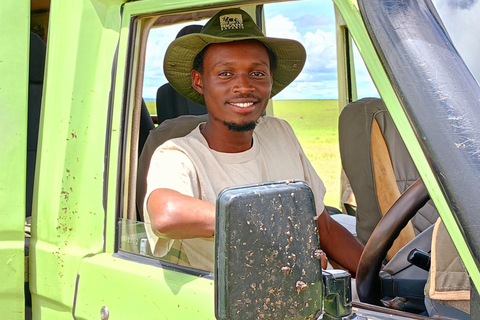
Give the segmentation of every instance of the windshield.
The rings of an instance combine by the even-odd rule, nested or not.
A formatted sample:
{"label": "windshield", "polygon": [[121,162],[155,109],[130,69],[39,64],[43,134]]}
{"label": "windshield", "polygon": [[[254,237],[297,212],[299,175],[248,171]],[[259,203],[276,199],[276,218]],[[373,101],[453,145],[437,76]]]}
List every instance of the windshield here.
{"label": "windshield", "polygon": [[476,45],[480,36],[480,29],[477,24],[476,21],[480,13],[480,0],[432,0],[456,48],[459,52],[468,67],[478,82],[480,78],[480,59],[478,59],[480,52],[480,46]]}
{"label": "windshield", "polygon": [[[448,15],[443,23],[450,35],[447,37],[438,18],[438,10],[432,10],[431,1],[396,1],[364,0],[359,3],[371,36],[408,121],[414,129],[416,139],[405,140],[407,145],[413,148],[417,143],[421,146],[413,155],[420,163],[423,158],[428,160],[419,166],[423,180],[431,183],[430,193],[451,237],[454,241],[472,280],[478,288],[480,284],[479,262],[480,243],[479,238],[478,209],[480,205],[480,132],[478,124],[480,123],[480,87],[478,83],[479,75],[473,76],[476,63],[467,52],[478,52],[473,25],[466,16],[456,21],[449,21]],[[455,17],[465,10],[473,10],[479,5],[472,1],[460,1],[451,7],[450,0],[441,0],[447,7],[452,9],[451,17]],[[473,41],[461,40],[466,34],[473,37]],[[389,106],[395,110],[393,99]],[[457,54],[464,55],[462,60]],[[438,0],[436,6],[441,7]]]}

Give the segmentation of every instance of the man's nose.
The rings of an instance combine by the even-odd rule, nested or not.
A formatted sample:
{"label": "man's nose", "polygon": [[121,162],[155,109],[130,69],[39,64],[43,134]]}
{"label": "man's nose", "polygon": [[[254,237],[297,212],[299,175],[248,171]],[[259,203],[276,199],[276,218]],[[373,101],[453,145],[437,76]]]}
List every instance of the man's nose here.
{"label": "man's nose", "polygon": [[255,89],[251,82],[251,80],[248,74],[238,74],[237,77],[236,82],[233,88],[234,92],[237,93],[249,93],[254,91]]}

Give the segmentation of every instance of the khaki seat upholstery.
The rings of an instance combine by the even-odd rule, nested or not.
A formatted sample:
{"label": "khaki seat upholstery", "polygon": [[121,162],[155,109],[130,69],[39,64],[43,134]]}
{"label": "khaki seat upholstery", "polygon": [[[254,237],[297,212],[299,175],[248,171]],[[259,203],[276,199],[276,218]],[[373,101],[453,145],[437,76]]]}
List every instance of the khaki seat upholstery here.
{"label": "khaki seat upholstery", "polygon": [[[420,177],[418,172],[401,138],[385,105],[381,99],[373,98],[364,98],[347,105],[342,112],[339,119],[339,129],[340,149],[342,164],[349,181],[357,202],[356,215],[357,225],[357,235],[361,242],[366,243],[377,224],[396,199],[414,182]],[[389,259],[400,248],[414,237],[434,223],[438,217],[438,212],[430,200],[414,217],[401,234],[404,238],[389,254]]]}

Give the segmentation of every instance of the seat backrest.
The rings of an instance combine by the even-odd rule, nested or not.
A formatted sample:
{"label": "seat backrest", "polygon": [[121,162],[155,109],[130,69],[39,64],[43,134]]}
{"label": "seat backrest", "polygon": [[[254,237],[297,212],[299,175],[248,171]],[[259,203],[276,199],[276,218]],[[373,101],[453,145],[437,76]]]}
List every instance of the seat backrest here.
{"label": "seat backrest", "polygon": [[136,194],[136,199],[137,211],[142,221],[143,221],[143,204],[146,193],[146,180],[151,158],[155,150],[166,141],[178,137],[185,136],[198,126],[202,122],[206,122],[208,116],[206,115],[186,115],[164,121],[156,128],[150,132],[144,146],[138,162]]}
{"label": "seat backrest", "polygon": [[[165,120],[175,118],[182,115],[199,115],[206,114],[207,110],[205,106],[194,102],[186,98],[179,93],[168,83],[167,83],[158,88],[157,92],[156,101],[157,114],[158,118],[157,123],[160,124]],[[193,33],[198,33],[202,30],[202,25],[188,25],[181,29],[176,36],[176,38]]]}
{"label": "seat backrest", "polygon": [[42,38],[31,31],[30,36],[29,72],[28,110],[27,148],[27,165],[26,198],[26,215],[31,216],[34,178],[38,139],[38,135],[42,98],[46,51],[46,46]]}
{"label": "seat backrest", "polygon": [[[365,244],[382,217],[400,194],[404,192],[410,185],[420,177],[418,172],[397,130],[385,105],[381,99],[371,98],[365,98],[352,103],[346,106],[340,115],[339,126],[340,151],[342,160],[342,164],[356,198],[357,204],[356,212],[357,228],[357,236]],[[414,234],[418,234],[434,223],[438,217],[438,212],[430,200],[411,220]],[[392,176],[387,176],[390,171]]]}

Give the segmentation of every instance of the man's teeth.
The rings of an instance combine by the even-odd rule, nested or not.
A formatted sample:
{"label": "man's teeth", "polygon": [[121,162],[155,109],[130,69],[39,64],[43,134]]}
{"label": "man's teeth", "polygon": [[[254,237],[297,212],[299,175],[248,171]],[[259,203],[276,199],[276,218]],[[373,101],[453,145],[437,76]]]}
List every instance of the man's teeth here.
{"label": "man's teeth", "polygon": [[251,102],[248,102],[244,103],[233,103],[231,104],[241,108],[245,108],[253,105],[255,103]]}

